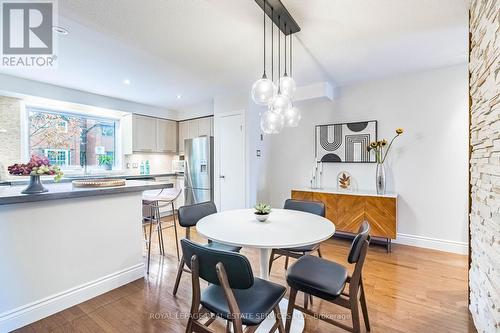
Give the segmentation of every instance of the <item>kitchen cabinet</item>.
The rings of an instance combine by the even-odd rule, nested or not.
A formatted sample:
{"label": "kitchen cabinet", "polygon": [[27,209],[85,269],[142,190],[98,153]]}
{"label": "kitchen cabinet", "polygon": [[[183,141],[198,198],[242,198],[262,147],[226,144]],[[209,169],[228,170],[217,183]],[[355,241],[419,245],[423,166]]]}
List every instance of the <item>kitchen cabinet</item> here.
{"label": "kitchen cabinet", "polygon": [[123,149],[123,154],[144,153],[177,153],[177,142],[178,138],[177,131],[177,122],[170,120],[133,114],[125,116],[121,121]]}
{"label": "kitchen cabinet", "polygon": [[201,136],[213,136],[214,132],[213,117],[204,117],[196,119],[188,120],[179,122],[179,133],[178,137],[179,147],[178,151],[181,156],[184,152],[184,140],[194,138]]}
{"label": "kitchen cabinet", "polygon": [[156,124],[157,125],[156,130],[156,152],[177,152],[177,122],[169,120],[161,119],[157,119]]}
{"label": "kitchen cabinet", "polygon": [[188,138],[195,138],[199,136],[199,123],[198,119],[196,119],[188,121]]}
{"label": "kitchen cabinet", "polygon": [[188,122],[186,121],[182,121],[184,122],[179,122],[179,126],[178,145],[179,145],[178,150],[181,155],[184,153],[184,143],[185,139],[189,138],[188,127]]}
{"label": "kitchen cabinet", "polygon": [[156,119],[154,118],[136,115],[132,115],[133,129],[133,151],[142,152],[154,152],[156,149]]}
{"label": "kitchen cabinet", "polygon": [[211,136],[211,121],[212,117],[209,117],[205,118],[201,118],[197,120],[198,122],[198,136]]}

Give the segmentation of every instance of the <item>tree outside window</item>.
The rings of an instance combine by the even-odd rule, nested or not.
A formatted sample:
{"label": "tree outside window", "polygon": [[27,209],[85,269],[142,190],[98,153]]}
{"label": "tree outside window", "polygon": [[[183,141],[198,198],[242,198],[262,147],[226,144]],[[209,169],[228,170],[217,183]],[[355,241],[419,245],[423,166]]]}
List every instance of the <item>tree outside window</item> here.
{"label": "tree outside window", "polygon": [[34,110],[29,110],[29,150],[30,154],[45,155],[50,159],[54,159],[55,164],[70,168],[82,168],[98,166],[99,151],[104,150],[106,155],[115,156],[115,132],[116,124],[114,120],[110,119],[101,119],[65,113]]}

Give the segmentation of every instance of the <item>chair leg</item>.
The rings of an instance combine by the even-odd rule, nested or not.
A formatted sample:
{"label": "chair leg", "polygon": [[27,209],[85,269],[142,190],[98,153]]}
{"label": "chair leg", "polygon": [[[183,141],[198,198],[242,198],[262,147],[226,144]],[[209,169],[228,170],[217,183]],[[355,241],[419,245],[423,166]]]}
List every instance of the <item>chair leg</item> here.
{"label": "chair leg", "polygon": [[188,324],[187,322],[185,333],[191,333],[193,332],[192,325],[193,327],[192,321],[194,320],[190,317],[188,320]]}
{"label": "chair leg", "polygon": [[359,315],[358,302],[357,297],[350,296],[350,300],[351,314],[353,326],[353,333],[359,333],[361,332],[360,327],[360,320]]}
{"label": "chair leg", "polygon": [[162,229],[161,222],[161,217],[159,207],[156,207],[157,225],[159,239],[160,249],[160,254],[164,256],[165,254],[165,249],[164,245]]}
{"label": "chair leg", "polygon": [[297,290],[293,288],[291,288],[288,302],[287,315],[286,319],[285,332],[288,333],[290,332],[291,324],[293,317],[293,312],[295,304],[295,302],[297,294]]}
{"label": "chair leg", "polygon": [[290,256],[286,255],[285,266],[285,270],[289,269],[288,268],[289,261],[289,257]]}
{"label": "chair leg", "polygon": [[172,211],[173,217],[174,223],[173,221],[175,237],[176,247],[177,257],[178,261],[180,260],[179,245],[177,230],[177,225],[175,208],[173,200],[172,203]]}
{"label": "chair leg", "polygon": [[307,311],[309,304],[308,305],[309,298],[309,294],[305,293],[304,294],[304,307]]}
{"label": "chair leg", "polygon": [[365,325],[367,331],[370,331],[370,326],[368,313],[367,306],[364,288],[362,280],[360,284],[361,288],[361,291],[360,300],[363,316],[364,321]]}
{"label": "chair leg", "polygon": [[281,314],[280,309],[278,304],[273,310],[276,320],[276,321],[278,325],[278,332],[281,333],[285,333],[285,329],[284,328]]}
{"label": "chair leg", "polygon": [[182,273],[183,273],[184,265],[185,263],[184,256],[182,256],[179,263],[178,270],[177,274],[173,291],[173,295],[175,296],[178,290],[179,285]]}
{"label": "chair leg", "polygon": [[269,274],[271,273],[272,265],[274,261],[275,252],[273,248],[271,251],[269,262]]}
{"label": "chair leg", "polygon": [[150,220],[149,229],[148,246],[148,251],[147,274],[149,274],[150,267],[151,251],[151,246],[152,232],[152,228],[153,222],[154,221]]}
{"label": "chair leg", "polygon": [[317,249],[318,255],[320,258],[323,258],[322,255],[320,248]]}

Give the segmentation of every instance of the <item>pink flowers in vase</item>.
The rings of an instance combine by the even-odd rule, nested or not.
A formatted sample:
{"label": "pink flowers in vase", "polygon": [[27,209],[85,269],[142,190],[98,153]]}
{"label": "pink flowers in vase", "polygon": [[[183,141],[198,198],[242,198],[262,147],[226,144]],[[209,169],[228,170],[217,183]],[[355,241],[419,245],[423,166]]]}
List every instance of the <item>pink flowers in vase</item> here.
{"label": "pink flowers in vase", "polygon": [[55,166],[50,165],[48,158],[44,156],[32,155],[32,156],[29,162],[25,164],[15,164],[8,167],[8,171],[10,175],[25,176],[30,176],[53,175],[56,182],[61,180],[63,173],[58,165],[53,165]]}

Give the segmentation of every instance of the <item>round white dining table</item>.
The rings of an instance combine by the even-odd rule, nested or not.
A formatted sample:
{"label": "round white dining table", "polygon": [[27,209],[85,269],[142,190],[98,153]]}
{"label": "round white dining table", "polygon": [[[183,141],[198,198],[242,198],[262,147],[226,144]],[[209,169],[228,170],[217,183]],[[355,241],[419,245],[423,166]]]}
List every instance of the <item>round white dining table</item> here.
{"label": "round white dining table", "polygon": [[[269,281],[269,262],[271,250],[278,248],[289,248],[309,245],[321,242],[331,237],[335,232],[335,225],[329,220],[320,216],[300,211],[280,209],[273,209],[267,221],[259,222],[255,217],[253,209],[240,209],[220,212],[204,217],[196,225],[197,232],[208,239],[225,244],[258,249],[260,253],[260,277]],[[302,332],[304,328],[304,319],[302,315],[294,313],[292,323],[291,332]],[[274,323],[274,319],[270,319],[262,323],[257,332],[268,332]],[[281,313],[286,315],[288,301],[284,299],[280,304]]]}

